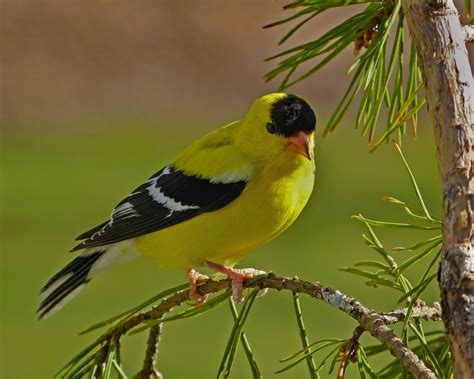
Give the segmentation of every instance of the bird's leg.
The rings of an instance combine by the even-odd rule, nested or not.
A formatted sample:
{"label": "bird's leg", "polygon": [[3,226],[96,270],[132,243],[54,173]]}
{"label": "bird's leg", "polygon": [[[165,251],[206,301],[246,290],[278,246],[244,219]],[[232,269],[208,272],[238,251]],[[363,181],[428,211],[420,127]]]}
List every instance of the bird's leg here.
{"label": "bird's leg", "polygon": [[241,303],[244,299],[242,294],[243,290],[243,283],[247,280],[258,275],[266,274],[266,272],[252,268],[234,269],[234,268],[209,261],[205,261],[206,265],[210,268],[215,270],[227,276],[232,279],[233,299],[235,303]]}
{"label": "bird's leg", "polygon": [[203,295],[199,294],[198,288],[201,284],[196,281],[209,279],[209,277],[200,273],[192,268],[187,269],[187,275],[189,283],[189,297],[192,302],[197,306],[199,306],[207,300],[209,294]]}

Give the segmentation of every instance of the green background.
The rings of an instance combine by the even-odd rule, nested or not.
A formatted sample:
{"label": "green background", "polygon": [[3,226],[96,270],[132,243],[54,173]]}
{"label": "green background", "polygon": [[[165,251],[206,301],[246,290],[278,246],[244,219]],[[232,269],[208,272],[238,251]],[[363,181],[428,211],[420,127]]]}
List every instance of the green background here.
{"label": "green background", "polygon": [[[34,315],[39,302],[38,291],[46,280],[74,256],[68,252],[74,236],[107,218],[113,206],[134,187],[171,160],[183,148],[200,135],[218,126],[215,121],[193,119],[188,122],[117,122],[64,132],[56,128],[18,129],[11,128],[3,135],[2,162],[2,252],[1,272],[2,290],[0,368],[1,377],[6,379],[49,378],[69,359],[94,338],[93,334],[78,336],[78,332],[91,324],[130,308],[158,292],[184,282],[184,272],[160,269],[147,259],[140,259],[106,272],[88,285],[78,297],[50,319],[39,322]],[[342,125],[333,136],[322,139],[319,132],[317,143],[317,180],[314,194],[302,215],[287,232],[241,262],[240,266],[250,266],[284,275],[319,281],[356,297],[366,305],[379,310],[395,308],[398,295],[384,288],[373,289],[365,286],[363,280],[339,271],[338,266],[348,266],[357,260],[375,258],[374,253],[365,246],[360,236],[365,229],[350,216],[359,213],[371,218],[406,220],[397,207],[380,201],[384,195],[391,195],[412,203],[416,200],[406,173],[393,145],[386,145],[374,154],[369,154],[366,141],[347,125]],[[215,376],[232,324],[228,307],[225,303],[199,318],[166,324],[158,358],[158,369],[168,378],[207,378]],[[301,347],[290,293],[270,291],[268,295],[257,300],[245,328],[256,357],[266,377],[272,377],[274,371],[282,367],[277,361]],[[422,126],[418,140],[405,137],[403,148],[429,206],[435,215],[439,214],[439,188],[432,134],[429,127]],[[357,324],[347,316],[323,303],[303,298],[302,304],[310,341],[326,337],[348,338]],[[144,352],[145,334],[122,339],[126,373],[132,374],[138,371]],[[406,245],[431,233],[420,231],[405,233],[382,230],[380,234],[387,246]],[[251,375],[241,349],[232,378],[246,378]],[[283,374],[280,378],[300,378],[306,376],[304,364]],[[436,286],[432,284],[425,300],[434,301],[438,298]],[[416,279],[421,271],[411,270],[409,277]],[[402,261],[410,253],[396,253]],[[384,357],[372,361],[379,368]],[[363,341],[370,344],[375,341],[365,335]]]}

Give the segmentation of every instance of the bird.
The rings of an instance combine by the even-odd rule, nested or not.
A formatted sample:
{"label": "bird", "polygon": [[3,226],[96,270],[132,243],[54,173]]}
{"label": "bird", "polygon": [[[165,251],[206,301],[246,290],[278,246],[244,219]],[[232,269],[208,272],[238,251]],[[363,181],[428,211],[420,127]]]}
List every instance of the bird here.
{"label": "bird", "polygon": [[123,199],[113,210],[108,220],[76,237],[79,242],[70,252],[83,251],[47,282],[40,292],[42,299],[37,313],[40,320],[58,311],[69,301],[94,277],[113,266],[145,255],[160,266],[186,270],[189,287],[189,297],[197,306],[208,298],[199,294],[199,280],[208,278],[197,270],[207,267],[231,278],[234,302],[242,301],[243,282],[265,272],[251,268],[234,268],[241,259],[285,231],[296,219],[307,203],[312,193],[315,179],[314,142],[316,115],[308,102],[300,96],[284,93],[270,93],[255,100],[243,118],[216,129],[193,142],[179,154],[175,160],[161,169]]}

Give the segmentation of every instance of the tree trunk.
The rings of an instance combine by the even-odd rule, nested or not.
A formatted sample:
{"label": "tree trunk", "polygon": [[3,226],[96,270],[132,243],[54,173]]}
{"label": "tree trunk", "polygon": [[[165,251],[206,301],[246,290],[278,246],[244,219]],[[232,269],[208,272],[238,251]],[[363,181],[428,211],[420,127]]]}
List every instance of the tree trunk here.
{"label": "tree trunk", "polygon": [[474,378],[474,250],[472,242],[473,232],[474,182],[473,178],[474,140],[474,85],[462,28],[457,11],[452,0],[402,0],[403,11],[406,17],[412,39],[417,49],[424,78],[428,108],[432,119],[436,140],[437,153],[442,189],[443,223],[443,242],[439,281],[441,293],[443,320],[450,340],[454,363],[454,374],[456,378]]}

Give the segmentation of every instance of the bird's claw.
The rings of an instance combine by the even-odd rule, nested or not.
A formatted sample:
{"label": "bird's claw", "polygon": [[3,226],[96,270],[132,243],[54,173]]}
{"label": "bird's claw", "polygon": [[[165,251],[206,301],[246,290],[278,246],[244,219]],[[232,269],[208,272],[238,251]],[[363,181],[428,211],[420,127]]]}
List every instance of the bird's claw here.
{"label": "bird's claw", "polygon": [[187,270],[187,274],[189,285],[189,298],[192,303],[196,306],[200,306],[206,301],[210,294],[201,295],[198,289],[199,286],[203,284],[197,282],[200,280],[206,280],[210,278],[191,268]]}
{"label": "bird's claw", "polygon": [[[206,261],[207,266],[227,276],[231,279],[232,291],[232,298],[235,304],[243,303],[244,298],[243,294],[244,284],[247,280],[259,275],[267,275],[265,271],[249,268],[236,269],[216,263],[208,261]],[[187,275],[189,283],[189,300],[194,303],[195,306],[200,306],[206,301],[210,294],[203,295],[199,292],[198,288],[201,284],[197,281],[210,279],[209,277],[200,273],[192,268],[187,269]],[[263,296],[267,293],[268,289],[262,289],[260,297]]]}
{"label": "bird's claw", "polygon": [[244,282],[249,279],[256,276],[260,275],[264,275],[267,273],[265,271],[259,270],[252,268],[234,269],[234,268],[209,261],[205,261],[208,267],[228,276],[232,281],[232,287],[233,299],[236,304],[241,303],[244,299],[242,294],[244,286]]}
{"label": "bird's claw", "polygon": [[[232,272],[227,275],[232,279],[232,290],[233,296],[232,296],[234,303],[238,304],[242,303],[245,299],[243,295],[244,282],[256,276],[266,274],[266,272],[264,271],[251,268],[246,268],[242,269],[232,269]],[[266,294],[266,291],[265,291],[262,296]]]}

